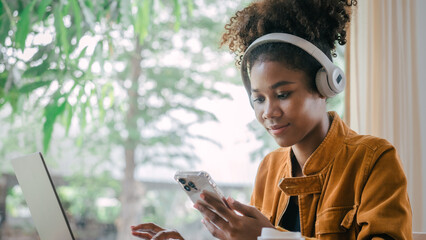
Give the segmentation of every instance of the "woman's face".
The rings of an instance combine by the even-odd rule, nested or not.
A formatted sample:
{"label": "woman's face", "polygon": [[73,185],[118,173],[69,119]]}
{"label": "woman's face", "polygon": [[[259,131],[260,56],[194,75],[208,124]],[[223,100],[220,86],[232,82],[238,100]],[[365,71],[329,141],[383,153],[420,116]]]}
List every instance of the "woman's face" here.
{"label": "woman's face", "polygon": [[252,91],[252,99],[255,112],[256,118],[275,139],[278,144],[283,147],[287,147],[301,143],[305,141],[309,142],[315,138],[320,130],[326,109],[325,98],[321,97],[320,94],[309,89],[308,85],[309,77],[304,71],[288,69],[284,63],[273,61],[258,61],[251,67],[251,75],[250,79]]}

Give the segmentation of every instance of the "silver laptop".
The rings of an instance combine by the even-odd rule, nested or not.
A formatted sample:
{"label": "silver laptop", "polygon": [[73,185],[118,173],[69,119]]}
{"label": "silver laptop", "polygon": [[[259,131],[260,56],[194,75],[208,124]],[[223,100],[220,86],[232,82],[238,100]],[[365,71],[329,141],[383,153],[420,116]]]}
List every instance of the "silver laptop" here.
{"label": "silver laptop", "polygon": [[11,161],[18,181],[29,208],[36,228],[39,234],[40,240],[75,240],[63,209],[57,194],[51,178],[41,153],[35,153],[26,156],[14,159]]}

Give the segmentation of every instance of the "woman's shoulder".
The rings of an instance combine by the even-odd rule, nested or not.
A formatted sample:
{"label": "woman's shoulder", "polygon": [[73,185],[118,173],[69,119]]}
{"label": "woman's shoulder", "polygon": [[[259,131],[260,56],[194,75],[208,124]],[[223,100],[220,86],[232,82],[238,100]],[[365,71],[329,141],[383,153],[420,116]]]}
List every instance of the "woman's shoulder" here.
{"label": "woman's shoulder", "polygon": [[390,149],[390,148],[394,149],[394,146],[388,140],[376,136],[359,134],[351,130],[347,135],[344,141],[346,145],[358,148],[358,147],[363,148],[367,148],[373,151],[384,148],[386,149]]}
{"label": "woman's shoulder", "polygon": [[360,134],[355,131],[348,126],[339,116],[336,112],[329,112],[330,116],[333,117],[333,121],[330,132],[334,130],[334,134],[331,134],[332,138],[331,142],[335,143],[339,143],[343,141],[344,144],[353,148],[364,148],[372,150],[376,150],[382,148],[394,148],[394,146],[387,140],[383,138],[371,135],[364,134]]}
{"label": "woman's shoulder", "polygon": [[395,147],[386,139],[370,135],[363,135],[352,132],[347,135],[344,141],[346,146],[344,151],[341,151],[338,155],[338,159],[344,160],[347,164],[353,163],[356,164],[360,164],[366,168],[365,171],[369,172],[371,168],[375,165],[377,161],[382,161],[387,162],[388,165],[401,165],[399,155]]}

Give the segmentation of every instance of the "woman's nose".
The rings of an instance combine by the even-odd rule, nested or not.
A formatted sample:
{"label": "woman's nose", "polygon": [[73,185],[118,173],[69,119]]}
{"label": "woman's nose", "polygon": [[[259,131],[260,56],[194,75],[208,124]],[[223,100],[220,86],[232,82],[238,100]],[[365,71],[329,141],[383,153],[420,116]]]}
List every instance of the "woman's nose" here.
{"label": "woman's nose", "polygon": [[262,117],[264,118],[262,119],[268,119],[275,118],[281,116],[282,112],[280,107],[279,104],[273,101],[266,101],[265,106]]}

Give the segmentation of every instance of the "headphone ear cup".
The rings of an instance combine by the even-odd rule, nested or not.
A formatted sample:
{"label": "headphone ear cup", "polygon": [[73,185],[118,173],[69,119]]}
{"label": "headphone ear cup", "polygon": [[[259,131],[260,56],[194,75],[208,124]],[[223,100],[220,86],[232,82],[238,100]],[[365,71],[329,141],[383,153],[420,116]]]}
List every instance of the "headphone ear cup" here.
{"label": "headphone ear cup", "polygon": [[317,88],[320,94],[324,97],[329,98],[335,96],[335,94],[330,87],[328,81],[327,73],[324,68],[322,68],[317,71],[315,82],[316,82],[316,84]]}

